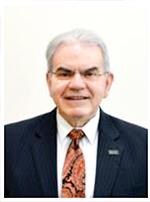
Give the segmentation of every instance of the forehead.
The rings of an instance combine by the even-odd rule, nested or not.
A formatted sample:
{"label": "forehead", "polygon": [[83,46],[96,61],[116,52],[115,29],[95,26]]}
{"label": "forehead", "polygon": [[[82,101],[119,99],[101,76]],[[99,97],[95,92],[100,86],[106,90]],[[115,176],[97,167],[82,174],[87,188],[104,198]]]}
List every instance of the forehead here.
{"label": "forehead", "polygon": [[[85,43],[77,42],[73,42],[71,43],[64,43],[60,45],[59,45],[54,54],[52,62],[53,62],[53,65],[60,65],[59,63],[63,63],[61,65],[75,65],[90,65],[91,62],[92,63],[97,63],[97,65],[101,65],[99,64],[103,63],[103,57],[102,52],[100,47],[95,44]],[[93,64],[92,64],[91,65],[95,65]]]}

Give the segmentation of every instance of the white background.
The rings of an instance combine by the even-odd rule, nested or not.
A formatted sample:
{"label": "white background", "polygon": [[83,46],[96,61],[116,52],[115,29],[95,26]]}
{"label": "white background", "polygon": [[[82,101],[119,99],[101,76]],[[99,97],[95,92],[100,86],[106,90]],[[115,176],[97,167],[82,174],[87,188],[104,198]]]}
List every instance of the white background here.
{"label": "white background", "polygon": [[52,3],[48,6],[35,5],[23,6],[11,6],[5,7],[5,55],[4,59],[5,63],[5,123],[13,122],[32,117],[51,110],[54,106],[53,102],[49,96],[45,80],[46,67],[45,52],[48,42],[56,35],[62,32],[78,27],[95,30],[102,38],[108,47],[111,69],[115,76],[115,79],[109,97],[103,101],[102,108],[107,112],[121,118],[146,127],[147,125],[147,19],[147,15],[145,7],[134,4],[129,5],[119,4],[115,2],[110,4],[103,4],[97,1],[93,2],[78,1],[78,3]]}
{"label": "white background", "polygon": [[[103,103],[102,106],[105,111],[119,117],[146,127],[149,125],[147,117],[148,115],[148,94],[148,72],[149,56],[148,52],[150,45],[149,37],[150,33],[149,21],[150,15],[146,15],[150,12],[148,0],[87,0],[66,1],[50,0],[4,0],[0,7],[0,66],[0,123],[0,189],[0,201],[12,201],[16,202],[27,201],[81,201],[76,199],[24,199],[3,199],[4,187],[4,149],[3,124],[28,118],[51,110],[55,106],[49,96],[45,80],[46,66],[45,54],[46,46],[53,36],[62,32],[73,28],[80,27],[91,29],[99,33],[107,45],[110,55],[111,69],[115,76],[115,80],[109,96]],[[82,199],[82,201],[99,201],[107,202],[114,201],[132,201],[141,202],[150,200],[148,199],[114,199]]]}

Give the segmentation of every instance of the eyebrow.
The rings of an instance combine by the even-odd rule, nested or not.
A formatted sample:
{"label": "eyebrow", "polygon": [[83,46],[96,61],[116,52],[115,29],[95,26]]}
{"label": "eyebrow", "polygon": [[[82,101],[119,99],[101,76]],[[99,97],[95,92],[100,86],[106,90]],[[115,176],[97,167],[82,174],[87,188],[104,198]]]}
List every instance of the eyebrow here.
{"label": "eyebrow", "polygon": [[65,67],[57,67],[59,68],[55,70],[58,71],[62,71],[71,72],[72,70]]}
{"label": "eyebrow", "polygon": [[[60,67],[62,66],[58,67],[59,68],[55,71],[66,71],[69,72],[74,70],[69,69],[66,67]],[[83,71],[96,71],[100,68],[98,67],[94,66],[89,68],[88,68]]]}
{"label": "eyebrow", "polygon": [[94,66],[92,67],[85,70],[86,71],[96,71],[100,68],[98,67]]}

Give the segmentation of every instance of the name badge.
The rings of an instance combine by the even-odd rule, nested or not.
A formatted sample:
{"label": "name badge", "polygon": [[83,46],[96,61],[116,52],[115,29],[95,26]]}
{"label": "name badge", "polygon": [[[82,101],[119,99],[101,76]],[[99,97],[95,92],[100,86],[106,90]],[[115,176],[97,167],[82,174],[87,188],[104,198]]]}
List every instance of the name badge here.
{"label": "name badge", "polygon": [[113,149],[115,150],[111,149],[109,151],[108,149],[108,154],[111,155],[119,155],[119,150],[117,150]]}

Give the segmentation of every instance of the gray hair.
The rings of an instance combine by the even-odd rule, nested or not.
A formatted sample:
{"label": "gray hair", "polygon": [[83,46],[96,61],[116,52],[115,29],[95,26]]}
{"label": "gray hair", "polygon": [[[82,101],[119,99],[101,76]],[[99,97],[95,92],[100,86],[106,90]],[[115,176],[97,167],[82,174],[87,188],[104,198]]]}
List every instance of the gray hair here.
{"label": "gray hair", "polygon": [[107,49],[105,44],[99,36],[93,32],[89,30],[79,29],[74,29],[74,30],[64,33],[61,34],[55,37],[48,45],[46,52],[46,57],[48,66],[48,70],[50,70],[53,68],[52,61],[53,55],[55,54],[56,50],[61,44],[70,43],[76,40],[82,43],[82,42],[85,43],[94,44],[98,46],[101,50],[103,55],[104,63],[104,69],[105,71],[109,71],[109,58]]}

